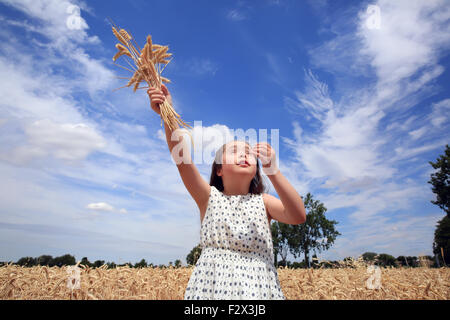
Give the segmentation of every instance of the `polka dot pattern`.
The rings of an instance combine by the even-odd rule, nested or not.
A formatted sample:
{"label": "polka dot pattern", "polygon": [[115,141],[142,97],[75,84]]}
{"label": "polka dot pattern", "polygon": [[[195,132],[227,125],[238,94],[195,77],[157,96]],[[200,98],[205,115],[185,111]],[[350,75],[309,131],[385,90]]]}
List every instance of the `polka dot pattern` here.
{"label": "polka dot pattern", "polygon": [[202,252],[194,268],[184,295],[184,300],[193,300],[224,299],[228,300],[243,299],[252,300],[271,299],[285,299],[281,289],[276,268],[273,263],[274,259],[272,237],[262,194],[257,195],[249,193],[245,195],[227,196],[211,185],[211,192],[207,209],[201,225],[200,234],[200,244],[202,248]]}

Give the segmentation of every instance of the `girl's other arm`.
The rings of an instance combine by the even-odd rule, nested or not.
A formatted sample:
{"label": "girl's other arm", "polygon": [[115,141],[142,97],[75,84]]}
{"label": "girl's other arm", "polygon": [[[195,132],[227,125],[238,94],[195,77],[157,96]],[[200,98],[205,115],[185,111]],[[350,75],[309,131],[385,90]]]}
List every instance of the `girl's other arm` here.
{"label": "girl's other arm", "polygon": [[280,198],[280,200],[269,194],[264,193],[263,197],[266,208],[271,218],[283,223],[296,225],[304,223],[306,220],[306,211],[301,197],[295,189],[278,169],[276,162],[276,157],[275,152],[269,144],[263,142],[256,145],[253,152],[257,157],[261,159],[263,172],[266,173]]}
{"label": "girl's other arm", "polygon": [[267,175],[281,199],[279,199],[269,194],[263,194],[265,205],[271,217],[276,220],[283,223],[296,225],[304,223],[306,220],[306,211],[301,197],[280,171],[278,171],[275,175]]}
{"label": "girl's other arm", "polygon": [[[186,146],[183,135],[179,134],[173,130],[164,122],[166,138],[170,153],[176,164],[180,175],[186,188],[199,207],[202,219],[208,203],[210,192],[210,185],[203,179],[194,163],[192,161],[190,154],[184,154],[184,152],[189,150]],[[151,107],[156,113],[160,114],[159,106],[166,98],[171,105],[172,103],[171,96],[166,86],[162,83],[162,90],[155,88],[150,88],[148,91],[151,101]],[[179,148],[184,145],[186,148]]]}

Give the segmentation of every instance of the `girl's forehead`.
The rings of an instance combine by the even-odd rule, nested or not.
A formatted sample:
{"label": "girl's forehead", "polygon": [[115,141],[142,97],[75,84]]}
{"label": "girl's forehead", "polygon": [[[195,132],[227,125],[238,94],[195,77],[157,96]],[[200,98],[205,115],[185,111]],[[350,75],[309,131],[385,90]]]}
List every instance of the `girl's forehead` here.
{"label": "girl's forehead", "polygon": [[239,147],[243,147],[247,146],[250,147],[250,144],[246,142],[242,141],[232,141],[226,144],[227,149],[229,147],[237,146]]}

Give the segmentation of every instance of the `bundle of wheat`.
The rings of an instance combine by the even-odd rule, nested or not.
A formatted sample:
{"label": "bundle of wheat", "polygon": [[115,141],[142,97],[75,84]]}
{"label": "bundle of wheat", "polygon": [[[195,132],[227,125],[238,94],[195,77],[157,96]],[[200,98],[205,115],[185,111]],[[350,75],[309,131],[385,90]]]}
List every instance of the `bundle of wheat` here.
{"label": "bundle of wheat", "polygon": [[[133,87],[134,92],[139,89],[147,89],[151,87],[155,87],[161,89],[162,82],[170,83],[170,80],[161,76],[161,73],[172,59],[168,60],[173,54],[167,52],[169,47],[151,43],[152,39],[150,35],[147,36],[147,41],[145,45],[141,50],[132,36],[132,35],[125,30],[113,25],[112,28],[113,33],[120,42],[116,46],[118,51],[113,58],[114,63],[119,57],[124,56],[129,58],[134,62],[132,63],[126,60],[130,68],[116,64],[120,67],[133,73],[128,82],[124,87]],[[166,99],[160,106],[161,126],[163,121],[173,130],[179,128],[180,125],[186,128],[192,128],[189,124],[185,123]],[[140,87],[141,82],[147,82],[148,86]]]}

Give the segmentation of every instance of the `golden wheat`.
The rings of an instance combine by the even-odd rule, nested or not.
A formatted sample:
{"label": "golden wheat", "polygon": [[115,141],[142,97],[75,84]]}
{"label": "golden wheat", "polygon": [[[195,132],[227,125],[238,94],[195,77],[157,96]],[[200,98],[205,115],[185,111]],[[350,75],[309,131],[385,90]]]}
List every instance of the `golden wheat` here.
{"label": "golden wheat", "polygon": [[[161,76],[161,73],[171,60],[166,60],[173,55],[167,52],[169,47],[151,43],[152,39],[150,35],[147,36],[146,43],[142,50],[137,45],[132,35],[124,29],[120,29],[116,26],[112,26],[113,33],[120,43],[115,46],[119,51],[113,57],[114,63],[119,57],[124,56],[130,57],[134,65],[133,67],[128,60],[127,62],[132,69],[134,73],[126,86],[129,87],[133,85],[133,92],[144,87],[139,87],[141,82],[146,81],[149,87],[154,87],[161,89],[162,82],[170,83],[170,80]],[[161,126],[163,121],[168,125],[171,130],[175,130],[181,126],[187,128],[192,128],[189,124],[185,123],[167,100],[166,100],[158,106],[160,106]],[[164,65],[164,69],[160,70],[161,65]],[[130,69],[118,65],[121,67],[131,71]],[[192,137],[191,137],[192,144],[194,148]],[[190,132],[187,133],[191,136]]]}
{"label": "golden wheat", "polygon": [[[40,266],[27,268],[9,264],[0,268],[0,299],[30,299],[34,300],[45,299],[58,299],[97,300],[124,299],[179,300],[183,298],[193,267],[139,268],[119,267],[108,270],[106,265],[94,269],[80,264],[80,289],[71,289],[67,282],[69,278],[68,267],[54,267]],[[377,289],[367,289],[366,282],[370,276],[365,265],[342,263],[343,268],[333,269],[301,269],[279,268],[277,270],[282,290],[286,298],[290,300],[354,300],[358,299],[371,300],[450,300],[450,268],[439,268],[433,269],[425,267],[413,268],[381,268],[381,287]]]}

